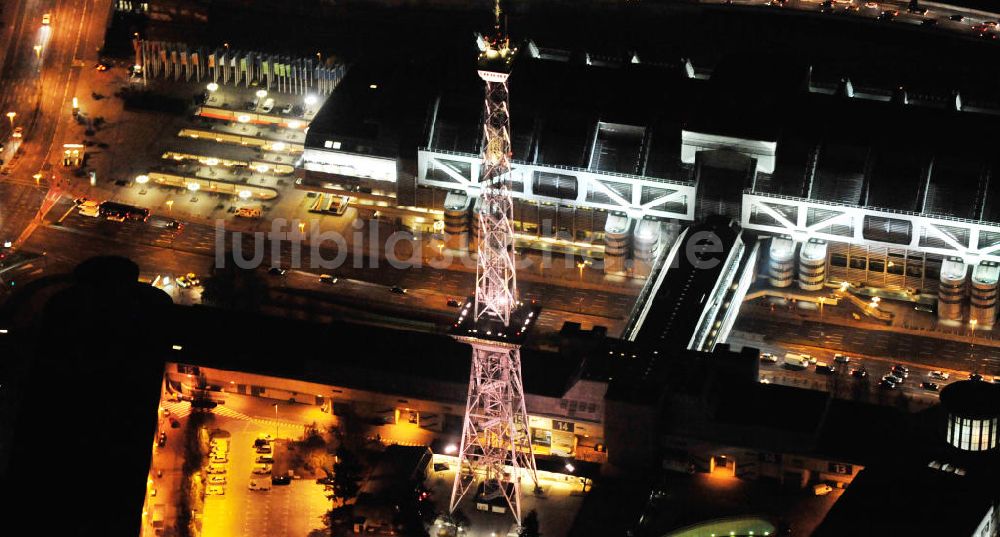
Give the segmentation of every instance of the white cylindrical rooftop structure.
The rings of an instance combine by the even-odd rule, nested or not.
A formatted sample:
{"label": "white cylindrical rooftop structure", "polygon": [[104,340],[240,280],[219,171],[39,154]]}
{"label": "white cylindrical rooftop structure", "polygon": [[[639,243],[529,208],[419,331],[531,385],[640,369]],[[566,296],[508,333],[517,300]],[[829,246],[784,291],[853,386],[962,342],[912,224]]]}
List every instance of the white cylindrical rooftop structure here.
{"label": "white cylindrical rooftop structure", "polygon": [[794,280],[794,266],[795,242],[788,236],[777,236],[771,238],[771,244],[769,249],[768,270],[768,281],[773,287],[782,288],[790,287]]}
{"label": "white cylindrical rooftop structure", "polygon": [[959,257],[949,257],[942,262],[938,294],[938,318],[946,320],[962,320],[962,311],[965,294],[965,288],[967,269],[963,259]]}
{"label": "white cylindrical rooftop structure", "polygon": [[629,246],[629,230],[631,226],[631,219],[625,215],[617,214],[612,214],[607,217],[605,225],[605,248],[604,269],[605,273],[614,273],[619,274],[625,272],[625,261]]}
{"label": "white cylindrical rooftop structure", "polygon": [[1000,264],[992,261],[983,261],[973,269],[972,273],[970,291],[970,320],[975,320],[978,326],[985,327],[991,327],[995,320],[998,291],[997,283],[1000,276]]}
{"label": "white cylindrical rooftop structure", "polygon": [[822,289],[826,279],[827,247],[826,241],[813,238],[802,244],[799,255],[799,287],[804,290],[817,291]]}

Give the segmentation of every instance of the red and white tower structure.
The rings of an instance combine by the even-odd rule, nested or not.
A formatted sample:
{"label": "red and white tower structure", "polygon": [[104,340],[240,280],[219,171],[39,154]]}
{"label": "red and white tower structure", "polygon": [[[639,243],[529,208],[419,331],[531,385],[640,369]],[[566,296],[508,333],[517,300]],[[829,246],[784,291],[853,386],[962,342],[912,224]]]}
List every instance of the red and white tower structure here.
{"label": "red and white tower structure", "polygon": [[482,165],[479,184],[482,189],[477,212],[478,232],[476,294],[465,305],[452,331],[454,337],[472,345],[472,361],[468,396],[457,470],[450,505],[452,512],[473,486],[478,503],[504,502],[520,525],[520,491],[523,477],[527,476],[536,488],[538,483],[535,462],[531,447],[524,396],[519,348],[526,332],[537,318],[540,308],[518,301],[512,226],[513,201],[510,192],[511,147],[509,97],[507,80],[516,51],[501,28],[501,9],[495,0],[496,24],[492,38],[479,37],[478,71],[486,86],[484,107]]}

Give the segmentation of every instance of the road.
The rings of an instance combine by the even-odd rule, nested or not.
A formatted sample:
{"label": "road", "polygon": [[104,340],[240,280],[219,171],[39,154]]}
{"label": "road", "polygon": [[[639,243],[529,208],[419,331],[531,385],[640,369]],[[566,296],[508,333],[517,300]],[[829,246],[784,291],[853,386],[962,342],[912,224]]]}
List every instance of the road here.
{"label": "road", "polygon": [[[2,155],[4,164],[0,194],[0,233],[15,240],[34,218],[48,187],[63,183],[67,178],[47,164],[59,156],[65,125],[70,119],[71,101],[81,66],[96,59],[96,49],[103,39],[105,16],[109,11],[109,2],[105,0],[21,0],[5,4],[5,14],[11,25],[11,42],[6,51],[0,76],[0,109],[7,119],[0,128],[6,148]],[[19,139],[10,138],[13,128],[22,129],[23,137]],[[51,14],[50,24],[42,25],[42,15]]]}
{"label": "road", "polygon": [[[78,215],[65,200],[51,211],[50,218],[63,221],[40,226],[25,245],[26,250],[45,252],[49,273],[71,270],[79,262],[96,255],[120,255],[136,260],[144,276],[151,278],[158,274],[176,276],[191,272],[206,275],[215,262],[215,228],[199,224],[186,224],[180,232],[168,226],[169,219],[154,216],[146,223],[129,222],[119,223]],[[258,270],[271,286],[293,288],[334,295],[352,300],[356,304],[381,303],[391,307],[411,307],[437,312],[431,320],[438,321],[444,316],[449,319],[457,311],[446,304],[451,297],[461,299],[471,293],[474,287],[474,273],[425,267],[398,269],[383,263],[371,268],[369,259],[356,265],[350,255],[343,266],[335,270],[321,268],[289,271],[283,278],[265,277],[266,263]],[[526,299],[538,299],[544,309],[538,324],[539,332],[557,332],[565,321],[575,321],[585,325],[604,325],[613,333],[619,330],[635,298],[617,293],[585,290],[525,281],[521,285],[521,296]],[[340,278],[335,285],[321,284],[317,276],[326,271]],[[392,294],[387,289],[395,284],[408,289],[405,295]],[[283,250],[284,267],[290,260],[290,246]],[[311,260],[308,248],[304,248],[303,263],[308,266]],[[332,258],[334,254],[326,252],[323,257]]]}

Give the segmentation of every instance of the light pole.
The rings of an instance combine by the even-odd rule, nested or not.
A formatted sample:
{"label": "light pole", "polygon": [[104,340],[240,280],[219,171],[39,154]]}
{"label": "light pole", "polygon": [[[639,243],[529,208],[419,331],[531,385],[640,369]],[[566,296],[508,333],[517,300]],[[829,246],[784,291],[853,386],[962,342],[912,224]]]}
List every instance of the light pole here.
{"label": "light pole", "polygon": [[208,101],[214,101],[215,97],[215,92],[219,89],[219,85],[214,82],[210,82],[212,83],[207,84],[206,88],[209,92],[210,96]]}
{"label": "light pole", "polygon": [[17,115],[16,112],[11,111],[6,114],[10,122],[11,127],[13,130],[14,124],[14,119]]}
{"label": "light pole", "polygon": [[277,440],[278,436],[279,427],[278,418],[278,404],[276,403],[272,406],[274,406],[275,412],[275,427],[276,431],[275,436],[275,440]]}
{"label": "light pole", "polygon": [[261,100],[265,98],[267,96],[268,92],[266,90],[260,89],[262,90],[258,90],[255,94],[257,98],[257,103],[255,107],[255,108],[259,108],[261,104]]}
{"label": "light pole", "polygon": [[970,345],[970,373],[976,373],[976,366],[974,352],[974,342],[976,326],[979,320],[975,319],[970,319],[969,323],[971,328]]}

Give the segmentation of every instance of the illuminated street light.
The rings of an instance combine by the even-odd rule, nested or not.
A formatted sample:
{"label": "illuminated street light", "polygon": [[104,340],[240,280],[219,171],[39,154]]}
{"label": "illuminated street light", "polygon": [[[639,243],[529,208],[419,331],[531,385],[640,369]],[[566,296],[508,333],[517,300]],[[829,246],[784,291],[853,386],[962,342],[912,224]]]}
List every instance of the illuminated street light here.
{"label": "illuminated street light", "polygon": [[220,163],[219,159],[215,158],[208,158],[205,163],[209,166],[215,166],[219,164]]}
{"label": "illuminated street light", "polygon": [[297,120],[292,120],[288,122],[288,128],[293,129],[297,129],[301,127],[301,123]]}
{"label": "illuminated street light", "polygon": [[571,473],[575,471],[575,467],[570,463],[567,462],[564,467],[567,471]]}
{"label": "illuminated street light", "polygon": [[263,164],[258,164],[255,168],[257,172],[262,173],[266,173],[269,171],[269,167],[267,165]]}
{"label": "illuminated street light", "polygon": [[284,151],[287,147],[285,143],[280,141],[272,144],[272,149],[276,151]]}
{"label": "illuminated street light", "polygon": [[255,94],[259,100],[260,99],[266,97],[269,93],[265,90],[261,89],[262,90],[258,90]]}
{"label": "illuminated street light", "polygon": [[217,83],[213,82],[208,84],[207,85],[207,89],[209,92],[213,92],[213,93],[219,89],[219,85]]}
{"label": "illuminated street light", "polygon": [[237,120],[242,123],[248,123],[251,119],[249,115],[242,115],[238,116]]}
{"label": "illuminated street light", "polygon": [[11,126],[13,129],[14,119],[17,116],[16,112],[11,111],[6,114],[10,122]]}
{"label": "illuminated street light", "polygon": [[33,46],[33,49],[36,55],[36,58],[40,58],[40,54],[42,47],[42,46],[37,44]]}
{"label": "illuminated street light", "polygon": [[305,223],[303,222],[299,222],[298,226],[300,234],[301,233],[303,233],[305,229]]}
{"label": "illuminated street light", "polygon": [[174,201],[172,200],[168,200],[166,203],[168,210],[172,210],[172,208]]}
{"label": "illuminated street light", "polygon": [[446,446],[445,445],[444,452],[447,454],[452,454],[456,453],[458,448],[454,444],[450,444]]}
{"label": "illuminated street light", "polygon": [[317,103],[318,99],[315,95],[309,94],[304,97],[304,102],[307,106],[311,106]]}
{"label": "illuminated street light", "polygon": [[193,192],[197,192],[200,188],[200,184],[196,182],[191,182],[186,185],[187,189]]}
{"label": "illuminated street light", "polygon": [[149,178],[148,175],[143,174],[141,175],[136,176],[135,181],[136,183],[141,184],[145,184],[149,182]]}
{"label": "illuminated street light", "polygon": [[249,199],[252,195],[251,191],[247,190],[242,190],[238,192],[238,197],[244,200]]}

